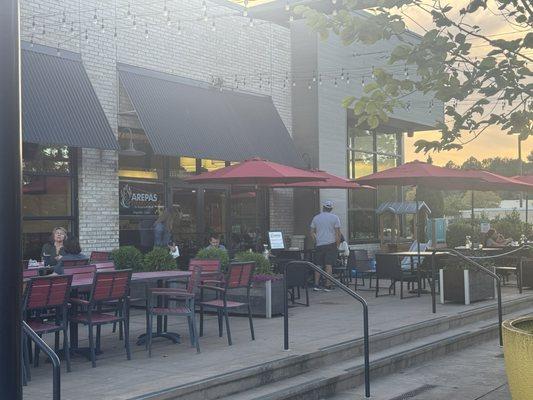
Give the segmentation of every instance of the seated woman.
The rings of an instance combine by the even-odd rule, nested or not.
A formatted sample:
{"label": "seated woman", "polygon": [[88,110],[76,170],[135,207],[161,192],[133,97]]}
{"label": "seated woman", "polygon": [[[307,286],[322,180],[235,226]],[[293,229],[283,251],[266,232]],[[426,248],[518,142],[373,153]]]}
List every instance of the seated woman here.
{"label": "seated woman", "polygon": [[65,253],[64,248],[64,242],[67,238],[67,230],[61,227],[57,227],[52,230],[50,241],[43,245],[41,254],[43,261],[46,266],[55,266],[61,259]]}
{"label": "seated woman", "polygon": [[484,246],[487,247],[504,247],[510,244],[513,240],[512,238],[504,238],[502,234],[498,233],[495,229],[492,228],[487,231]]}
{"label": "seated woman", "polygon": [[64,270],[63,265],[64,260],[84,260],[88,261],[89,257],[81,252],[82,251],[79,242],[76,238],[70,238],[65,240],[63,250],[64,248],[64,253],[61,259],[57,263],[54,267],[54,271],[58,274],[63,274]]}

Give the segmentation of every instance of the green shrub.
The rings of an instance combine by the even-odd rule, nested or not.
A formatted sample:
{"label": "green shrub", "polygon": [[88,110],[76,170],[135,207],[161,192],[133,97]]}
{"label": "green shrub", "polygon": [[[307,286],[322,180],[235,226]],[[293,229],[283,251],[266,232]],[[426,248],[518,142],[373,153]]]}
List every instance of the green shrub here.
{"label": "green shrub", "polygon": [[471,236],[471,241],[474,243],[480,243],[482,240],[482,236],[480,230],[480,221],[476,219],[472,225],[470,219],[458,219],[448,225],[446,239],[448,247],[453,248],[459,246],[464,246],[465,242],[466,236]]}
{"label": "green shrub", "polygon": [[131,269],[135,272],[142,271],[144,270],[143,255],[138,249],[133,246],[124,246],[116,249],[112,251],[111,255],[111,259],[113,260],[116,269]]}
{"label": "green shrub", "polygon": [[144,259],[145,271],[158,271],[173,270],[177,269],[176,262],[170,254],[168,249],[165,247],[154,247],[151,251],[145,254]]}
{"label": "green shrub", "polygon": [[205,248],[198,251],[195,258],[200,259],[218,259],[221,263],[221,267],[223,271],[227,271],[227,269],[229,262],[229,257],[227,251],[222,249],[212,248]]}
{"label": "green shrub", "polygon": [[499,216],[491,221],[491,228],[495,229],[505,237],[508,238],[512,238],[516,241],[519,241],[522,234],[529,236],[531,235],[531,224],[527,224],[521,221],[518,211],[514,210],[511,214],[508,214],[500,218]]}
{"label": "green shrub", "polygon": [[272,268],[270,262],[260,253],[256,253],[247,251],[243,251],[235,254],[235,260],[241,262],[255,262],[255,269],[254,274],[272,274]]}

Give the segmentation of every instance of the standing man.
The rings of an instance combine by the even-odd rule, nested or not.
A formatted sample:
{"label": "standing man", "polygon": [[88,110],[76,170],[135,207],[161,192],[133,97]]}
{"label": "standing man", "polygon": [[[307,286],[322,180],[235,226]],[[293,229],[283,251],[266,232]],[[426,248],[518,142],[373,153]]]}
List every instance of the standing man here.
{"label": "standing man", "polygon": [[[316,244],[316,264],[324,268],[328,274],[332,274],[332,267],[337,258],[341,235],[340,228],[340,220],[338,216],[332,213],[333,207],[333,201],[327,200],[322,203],[322,212],[316,215],[313,219],[310,226],[311,230],[311,235],[314,239]],[[320,288],[320,274],[315,272],[315,286],[313,290],[318,291],[322,290],[327,291],[331,291],[331,284],[328,280],[324,288]]]}

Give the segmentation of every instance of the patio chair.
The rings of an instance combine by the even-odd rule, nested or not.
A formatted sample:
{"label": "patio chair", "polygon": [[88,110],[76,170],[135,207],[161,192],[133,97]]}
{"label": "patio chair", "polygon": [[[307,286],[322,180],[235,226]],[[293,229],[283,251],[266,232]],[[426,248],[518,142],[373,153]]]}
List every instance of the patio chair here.
{"label": "patio chair", "polygon": [[375,277],[376,271],[371,268],[367,250],[351,250],[348,259],[348,269],[350,272],[355,269],[355,280],[354,289],[358,291],[358,279],[361,278],[362,280],[362,285],[365,286],[365,278],[369,278],[369,288],[372,289],[372,278]]}
{"label": "patio chair", "polygon": [[[131,355],[129,341],[129,309],[128,292],[131,279],[132,270],[122,270],[118,271],[103,271],[95,273],[92,286],[87,300],[79,298],[71,298],[70,302],[74,305],[85,308],[81,311],[73,310],[70,319],[72,323],[87,325],[88,327],[90,354],[92,367],[96,367],[96,349],[100,349],[101,326],[105,324],[119,323],[123,326],[125,347],[127,355],[127,359],[131,360]],[[104,302],[108,306],[115,303],[115,309],[121,309],[121,312],[102,312],[102,306]],[[93,327],[96,327],[96,342],[95,344]]]}
{"label": "patio chair", "polygon": [[[291,261],[291,267],[288,268],[286,276],[287,282],[288,294],[292,304],[299,304],[309,306],[309,294],[308,289],[309,281],[311,274],[309,269],[304,262],[302,262],[303,266],[302,267],[298,261]],[[303,303],[295,302],[301,298],[300,293],[300,288],[303,288],[305,291],[306,301]]]}
{"label": "patio chair", "polygon": [[343,255],[339,254],[335,264],[332,268],[333,275],[337,277],[341,283],[347,285],[350,281],[350,275],[351,271],[348,268],[348,257]]}
{"label": "patio chair", "polygon": [[91,264],[109,261],[111,253],[106,251],[92,251],[90,255],[89,262]]}
{"label": "patio chair", "polygon": [[[226,275],[224,281],[208,280],[203,281],[204,285],[200,285],[201,290],[200,311],[200,336],[203,336],[203,316],[205,308],[211,308],[216,310],[218,319],[219,329],[219,337],[222,337],[222,316],[225,320],[228,340],[228,344],[232,345],[231,335],[228,314],[230,309],[246,306],[248,311],[248,316],[250,329],[252,340],[255,340],[250,300],[250,293],[252,278],[255,266],[255,262],[236,262],[230,264]],[[227,297],[230,292],[237,289],[246,289],[246,302],[229,301]],[[217,295],[216,299],[207,301],[203,301],[203,294],[204,290],[214,291]]]}
{"label": "patio chair", "polygon": [[193,271],[196,267],[200,267],[202,274],[208,273],[211,275],[208,279],[221,279],[223,276],[221,272],[221,264],[220,260],[214,259],[191,259],[189,262],[189,268],[188,266],[189,271]]}
{"label": "patio chair", "polygon": [[[50,333],[55,333],[55,349],[57,352],[59,345],[59,333],[63,332],[63,351],[67,366],[67,372],[71,371],[69,342],[67,333],[68,329],[68,302],[72,280],[72,276],[58,275],[51,276],[34,277],[27,283],[23,300],[23,318],[34,331],[40,336]],[[29,358],[27,352],[23,357],[26,373],[29,379]],[[39,362],[39,349],[36,345],[35,351],[34,366],[37,367]],[[27,336],[22,334],[23,341],[22,346],[23,351],[28,351]]]}
{"label": "patio chair", "polygon": [[391,255],[385,253],[375,255],[376,259],[376,287],[375,296],[378,297],[379,293],[379,279],[391,279],[391,284],[389,287],[389,296],[392,288],[393,294],[396,295],[396,282],[400,282],[400,299],[404,299],[403,292],[403,283],[405,282],[412,283],[417,282],[418,285],[417,296],[420,297],[421,279],[420,274],[418,270],[412,271],[407,271],[403,270],[397,256]]}
{"label": "patio chair", "polygon": [[[187,317],[188,322],[191,345],[196,347],[197,353],[200,353],[199,339],[196,331],[195,308],[195,298],[201,278],[202,269],[196,265],[192,271],[185,290],[178,288],[151,288],[147,287],[147,300],[146,315],[147,319],[146,346],[148,350],[149,357],[151,357],[152,333],[153,320],[154,316],[178,316]],[[159,297],[161,302],[155,303],[164,305],[154,305],[153,300],[154,296]]]}
{"label": "patio chair", "polygon": [[61,260],[61,262],[64,268],[67,267],[72,267],[89,265],[89,259],[78,259],[74,260]]}

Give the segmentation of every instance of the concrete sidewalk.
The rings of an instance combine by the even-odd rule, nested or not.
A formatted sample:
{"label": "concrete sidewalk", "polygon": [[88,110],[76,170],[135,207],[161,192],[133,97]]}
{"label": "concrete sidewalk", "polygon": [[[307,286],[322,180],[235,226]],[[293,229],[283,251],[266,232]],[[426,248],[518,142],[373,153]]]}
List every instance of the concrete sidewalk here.
{"label": "concrete sidewalk", "polygon": [[[413,368],[406,369],[392,375],[372,381],[372,388],[371,398],[375,400],[400,400],[404,399],[421,400],[511,400],[505,374],[503,353],[497,342],[491,341],[438,359]],[[341,393],[331,398],[335,400],[361,400],[365,399],[363,390],[359,389],[347,392]]]}
{"label": "concrete sidewalk", "polygon": [[[145,330],[145,316],[142,310],[133,310],[131,324],[132,360],[127,362],[123,344],[116,334],[112,334],[110,326],[104,327],[102,342],[103,354],[97,357],[97,367],[93,369],[85,358],[77,355],[73,360],[71,373],[62,372],[62,400],[105,399],[122,400],[167,388],[211,378],[264,363],[313,352],[325,347],[362,337],[362,307],[348,296],[338,290],[329,293],[321,292],[311,292],[311,307],[298,306],[290,309],[290,352],[283,352],[283,318],[265,319],[255,318],[256,341],[251,341],[247,318],[230,317],[234,346],[228,346],[226,337],[218,338],[216,317],[207,316],[205,336],[200,339],[202,353],[198,355],[190,345],[185,319],[169,318],[169,330],[182,333],[182,344],[176,345],[165,339],[155,339],[153,347],[153,356],[149,359],[143,346],[134,345],[134,339]],[[397,296],[386,296],[375,298],[373,292],[360,292],[368,299],[370,314],[370,335],[426,321],[439,319],[494,304],[494,300],[479,302],[468,306],[457,304],[438,305],[438,314],[431,314],[431,299],[428,295],[402,300]],[[51,399],[51,366],[42,362],[40,368],[32,368],[32,380],[24,390],[24,398],[30,400]],[[531,292],[527,291],[520,296],[515,288],[505,287],[504,292],[504,301],[520,298],[533,298]],[[87,345],[87,330],[80,326],[80,346]],[[53,335],[48,335],[47,340],[53,343]],[[498,314],[494,311],[494,322]]]}

